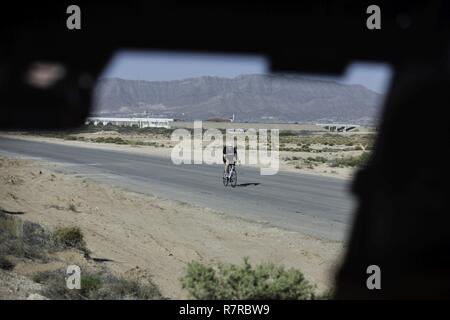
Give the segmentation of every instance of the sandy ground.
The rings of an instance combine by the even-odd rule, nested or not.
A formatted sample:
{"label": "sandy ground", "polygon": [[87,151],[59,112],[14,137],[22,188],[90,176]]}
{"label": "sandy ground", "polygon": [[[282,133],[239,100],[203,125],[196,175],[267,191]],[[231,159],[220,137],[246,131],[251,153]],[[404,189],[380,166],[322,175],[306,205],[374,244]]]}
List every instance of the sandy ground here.
{"label": "sandy ground", "polygon": [[39,284],[34,282],[30,279],[15,272],[11,272],[5,271],[0,269],[0,300],[17,300],[32,299],[33,296],[38,294],[42,290],[42,286]]}
{"label": "sandy ground", "polygon": [[[240,263],[243,257],[249,256],[251,262],[269,261],[301,269],[309,280],[317,285],[319,293],[331,287],[333,273],[343,251],[342,243],[325,241],[301,234],[227,216],[221,213],[175,201],[133,193],[73,175],[55,173],[58,164],[31,160],[11,159],[0,157],[0,208],[10,211],[25,211],[21,218],[42,224],[50,229],[61,226],[79,226],[85,234],[87,245],[93,256],[113,260],[105,263],[115,273],[129,273],[138,270],[151,276],[164,295],[170,298],[186,298],[186,293],[181,288],[179,281],[187,262],[194,260],[209,262],[215,261]],[[33,272],[38,266],[18,266],[18,270],[28,274]],[[76,142],[64,141],[70,144],[80,144]],[[121,149],[128,146],[112,146]],[[97,143],[94,147],[103,147]]]}

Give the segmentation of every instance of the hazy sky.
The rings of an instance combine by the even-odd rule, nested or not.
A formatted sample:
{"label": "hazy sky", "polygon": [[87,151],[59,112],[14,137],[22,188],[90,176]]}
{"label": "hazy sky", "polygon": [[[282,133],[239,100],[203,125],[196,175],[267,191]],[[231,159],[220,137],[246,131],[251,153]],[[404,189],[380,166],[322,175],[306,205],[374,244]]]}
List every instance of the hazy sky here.
{"label": "hazy sky", "polygon": [[[205,76],[215,76],[232,78],[242,74],[259,74],[267,72],[267,63],[264,58],[251,56],[217,55],[150,52],[128,51],[123,51],[116,54],[101,77],[115,77],[124,79],[157,81],[170,80],[177,80],[194,77]],[[374,91],[381,93],[386,92],[389,82],[391,74],[389,66],[378,64],[357,63],[350,66],[342,78],[330,78],[343,83],[354,84],[360,84]]]}

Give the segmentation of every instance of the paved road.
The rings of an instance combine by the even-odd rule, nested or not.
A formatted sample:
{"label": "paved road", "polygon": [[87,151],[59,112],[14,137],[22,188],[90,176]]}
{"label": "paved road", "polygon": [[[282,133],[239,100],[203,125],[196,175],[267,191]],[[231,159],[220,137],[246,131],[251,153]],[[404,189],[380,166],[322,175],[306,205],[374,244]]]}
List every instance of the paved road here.
{"label": "paved road", "polygon": [[60,163],[59,170],[84,176],[97,180],[114,184],[132,191],[151,194],[170,199],[174,199],[217,210],[246,219],[257,221],[295,231],[299,231],[330,240],[345,240],[354,206],[353,200],[348,190],[350,182],[340,179],[293,173],[279,173],[273,176],[261,176],[258,169],[238,167],[238,186],[234,189],[230,187],[224,188],[222,181],[222,166],[200,165],[175,165],[168,159],[148,155],[51,143],[5,138],[0,138],[0,153],[4,154],[48,160]]}

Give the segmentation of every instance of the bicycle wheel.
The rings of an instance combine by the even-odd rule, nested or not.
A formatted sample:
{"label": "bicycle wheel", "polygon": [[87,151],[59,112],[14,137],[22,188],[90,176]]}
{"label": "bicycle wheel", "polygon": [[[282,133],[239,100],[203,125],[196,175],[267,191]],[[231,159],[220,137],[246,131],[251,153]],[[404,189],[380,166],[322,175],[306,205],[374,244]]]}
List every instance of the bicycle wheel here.
{"label": "bicycle wheel", "polygon": [[226,187],[228,184],[229,180],[225,175],[224,173],[223,178],[223,185]]}
{"label": "bicycle wheel", "polygon": [[230,180],[231,185],[233,188],[236,187],[237,183],[237,172],[234,170],[231,175]]}

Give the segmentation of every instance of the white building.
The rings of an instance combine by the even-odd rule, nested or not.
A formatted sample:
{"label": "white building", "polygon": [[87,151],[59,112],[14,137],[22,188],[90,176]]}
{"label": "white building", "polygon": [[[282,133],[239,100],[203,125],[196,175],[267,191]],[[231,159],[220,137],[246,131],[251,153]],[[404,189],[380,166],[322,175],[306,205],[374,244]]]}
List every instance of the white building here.
{"label": "white building", "polygon": [[170,124],[174,121],[174,119],[162,118],[123,118],[101,117],[88,117],[85,123],[87,125],[92,124],[96,126],[101,125],[105,126],[109,124],[117,126],[136,126],[140,128],[154,127],[161,128],[170,128]]}

